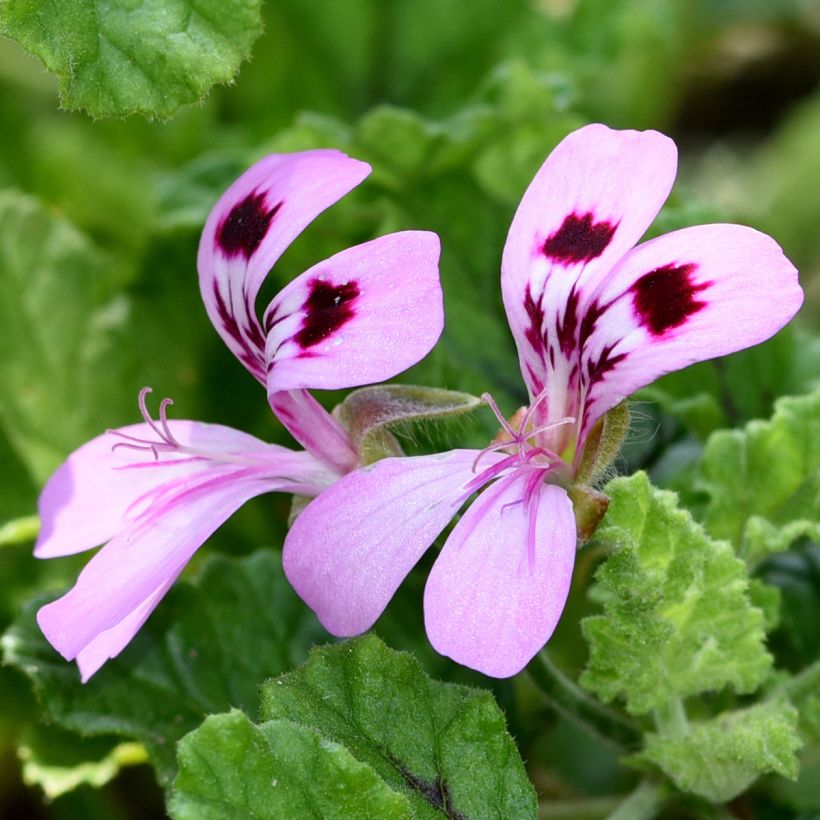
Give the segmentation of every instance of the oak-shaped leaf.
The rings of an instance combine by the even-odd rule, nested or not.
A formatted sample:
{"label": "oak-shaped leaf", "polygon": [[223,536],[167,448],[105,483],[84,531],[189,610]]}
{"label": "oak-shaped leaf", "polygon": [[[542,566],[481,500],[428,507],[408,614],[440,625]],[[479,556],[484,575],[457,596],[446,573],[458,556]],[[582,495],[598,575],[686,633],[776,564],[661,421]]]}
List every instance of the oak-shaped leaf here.
{"label": "oak-shaped leaf", "polygon": [[761,774],[773,772],[789,779],[796,779],[799,768],[796,752],[801,745],[797,730],[797,710],[786,701],[774,700],[719,715],[713,719],[692,725],[688,733],[677,739],[654,734],[648,735],[646,748],[636,758],[657,765],[684,792],[695,794],[717,803],[726,802],[747,789]]}
{"label": "oak-shaped leaf", "polygon": [[764,645],[764,613],[750,602],[748,572],[727,542],[711,540],[686,510],[679,508],[675,494],[653,488],[644,472],[611,481],[604,490],[612,502],[595,539],[609,547],[610,555],[596,573],[599,597],[604,600],[604,614],[586,618],[581,627],[590,647],[590,659],[580,683],[606,701],[622,697],[630,714],[645,714],[681,698],[730,686],[738,693],[751,693],[761,684],[772,662]]}
{"label": "oak-shaped leaf", "polygon": [[772,418],[767,421],[752,421],[741,430],[720,431],[713,434],[708,441],[699,467],[698,486],[711,497],[705,514],[705,527],[715,538],[727,538],[734,544],[740,555],[753,564],[769,554],[787,549],[797,539],[804,536],[820,541],[820,389],[806,396],[781,398],[776,404]]}

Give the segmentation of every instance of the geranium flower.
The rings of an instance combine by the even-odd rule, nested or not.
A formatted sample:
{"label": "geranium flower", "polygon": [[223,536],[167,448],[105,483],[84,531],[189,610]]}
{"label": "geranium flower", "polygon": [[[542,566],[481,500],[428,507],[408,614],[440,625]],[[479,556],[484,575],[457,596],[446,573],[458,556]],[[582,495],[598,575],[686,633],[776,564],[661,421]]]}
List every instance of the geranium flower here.
{"label": "geranium flower", "polygon": [[260,325],[254,306],[259,288],[279,255],[316,216],[358,184],[370,171],[369,166],[332,149],[265,157],[238,179],[215,205],[202,232],[198,260],[201,291],[212,323],[231,349],[267,390],[271,406],[307,451],[296,452],[219,425],[167,420],[168,398],[159,405],[159,420],[153,420],[146,406],[147,387],[138,399],[144,422],[111,431],[81,446],[49,479],[38,501],[42,525],[34,555],[44,558],[73,554],[107,542],[85,567],[72,590],[39,610],[37,620],[48,641],[68,660],[76,659],[84,682],[127,645],[197,549],[243,503],[261,493],[276,491],[315,496],[359,461],[346,432],[305,389],[351,387],[391,377],[421,359],[434,345],[443,327],[442,297],[438,277],[439,242],[435,233],[413,231],[391,234],[343,251],[295,278],[272,300]]}
{"label": "geranium flower", "polygon": [[675,143],[657,132],[614,131],[602,125],[590,125],[567,136],[546,160],[524,195],[509,231],[502,262],[501,289],[530,403],[508,422],[486,396],[504,429],[485,451],[462,450],[410,458],[388,458],[345,476],[306,507],[286,537],[284,570],[296,590],[334,636],[351,636],[365,631],[375,622],[406,575],[471,494],[481,491],[450,533],[429,575],[423,598],[428,638],[439,653],[492,676],[505,677],[519,672],[552,635],[568,595],[576,548],[576,523],[569,495],[597,422],[631,393],[665,373],[711,357],[725,355],[769,338],[792,317],[803,301],[795,270],[772,239],[746,226],[719,224],[682,229],[633,247],[652,222],[671,189],[676,169]]}

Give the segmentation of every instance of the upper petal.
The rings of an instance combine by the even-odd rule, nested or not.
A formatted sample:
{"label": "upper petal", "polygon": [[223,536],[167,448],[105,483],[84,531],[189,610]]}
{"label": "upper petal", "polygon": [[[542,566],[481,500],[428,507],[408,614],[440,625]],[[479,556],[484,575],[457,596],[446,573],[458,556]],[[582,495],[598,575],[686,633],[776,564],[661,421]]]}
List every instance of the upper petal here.
{"label": "upper petal", "polygon": [[423,231],[405,231],[384,236],[341,252],[315,266],[288,284],[273,300],[265,315],[268,394],[298,388],[334,389],[352,387],[388,379],[422,359],[436,343],[443,327],[443,304],[438,269],[440,244],[436,234]]}
{"label": "upper petal", "polygon": [[296,591],[315,612],[326,629],[337,636],[351,636],[367,630],[381,614],[401,582],[426,550],[457,512],[464,487],[474,476],[472,468],[478,452],[470,450],[460,450],[438,455],[403,458],[388,458],[347,475],[311,502],[295,521],[285,541],[283,559],[285,573]]}
{"label": "upper petal", "polygon": [[547,388],[551,405],[563,405],[545,413],[554,419],[567,414],[563,394],[571,375],[575,316],[568,314],[572,292],[583,304],[586,295],[643,235],[667,197],[675,177],[677,154],[674,143],[658,132],[616,131],[595,123],[571,133],[551,153],[524,194],[510,228],[503,255],[501,280],[504,303],[519,354],[522,373],[532,398]]}
{"label": "upper petal", "polygon": [[370,166],[331,148],[287,154],[270,155],[259,161],[234,182],[216,204],[208,217],[201,238],[197,260],[201,293],[210,319],[230,349],[261,382],[265,383],[264,337],[255,310],[255,300],[262,283],[273,265],[285,249],[314,218],[360,183],[370,172]]}
{"label": "upper petal", "polygon": [[[90,669],[104,653],[111,656],[130,640],[158,600],[158,596],[173,582],[195,551],[234,511],[253,496],[287,486],[289,482],[264,476],[261,468],[238,467],[234,465],[213,465],[197,474],[168,484],[160,489],[153,503],[141,517],[102,548],[82,570],[74,587],[61,598],[41,608],[37,616],[38,623],[49,642],[69,661],[85,650]],[[110,642],[93,643],[111,629]]]}
{"label": "upper petal", "polygon": [[[98,546],[111,538],[121,530],[128,510],[146,493],[169,480],[201,471],[204,464],[180,453],[164,453],[155,461],[149,453],[139,452],[118,445],[128,440],[122,435],[143,440],[157,440],[157,436],[147,424],[141,423],[110,431],[88,442],[75,451],[48,480],[39,498],[40,531],[34,551],[36,557],[45,558],[71,554]],[[265,443],[251,436],[224,426],[181,420],[167,422],[173,434],[181,444],[214,452],[274,454],[292,452]]]}
{"label": "upper petal", "polygon": [[790,320],[802,304],[803,294],[797,279],[797,271],[770,237],[745,226],[716,224],[687,228],[657,238],[635,248],[599,287],[586,314],[582,371],[586,398],[582,436],[601,415],[631,393],[665,373],[759,343],[773,335]]}
{"label": "upper petal", "polygon": [[549,639],[559,619],[568,595],[576,550],[576,533],[572,505],[565,491],[558,486],[541,484],[531,502],[538,505],[534,511],[524,503],[529,476],[525,471],[492,484],[464,514],[446,542],[428,578],[424,596],[425,621],[428,636],[435,650],[459,663],[494,677],[504,678],[518,673]]}

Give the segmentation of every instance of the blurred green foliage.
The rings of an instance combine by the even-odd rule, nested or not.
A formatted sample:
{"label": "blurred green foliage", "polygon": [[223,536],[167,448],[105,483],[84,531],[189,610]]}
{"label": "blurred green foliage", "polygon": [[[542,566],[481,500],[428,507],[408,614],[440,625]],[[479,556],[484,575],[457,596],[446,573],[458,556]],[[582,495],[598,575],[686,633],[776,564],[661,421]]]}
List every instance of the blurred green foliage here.
{"label": "blurred green foliage", "polygon": [[[735,533],[733,498],[746,484],[725,485],[727,518],[703,492],[703,469],[724,462],[715,442],[748,443],[764,428],[710,434],[770,416],[778,396],[808,394],[820,375],[817,308],[820,303],[820,91],[820,18],[806,0],[514,0],[271,0],[262,6],[264,30],[237,75],[236,68],[259,30],[251,19],[225,54],[182,54],[197,83],[187,89],[162,77],[141,90],[120,67],[101,61],[91,84],[71,61],[72,42],[61,42],[57,4],[17,0],[0,9],[0,25],[61,73],[65,104],[107,111],[142,110],[151,116],[95,120],[58,109],[58,82],[10,39],[0,43],[0,524],[33,514],[43,478],[70,450],[105,429],[137,419],[136,394],[145,383],[176,400],[177,417],[227,423],[271,441],[289,441],[270,415],[263,393],[221,344],[201,308],[194,263],[200,226],[217,196],[240,171],[265,152],[333,145],[373,164],[373,174],[360,188],[317,220],[281,259],[263,296],[315,261],[389,229],[426,228],[440,233],[448,325],[439,347],[400,381],[476,393],[489,390],[508,414],[523,402],[517,360],[501,306],[497,275],[504,238],[521,192],[548,152],[571,128],[595,119],[620,127],[655,127],[675,135],[682,150],[681,177],[653,232],[705,221],[742,221],[773,234],[800,268],[807,299],[800,324],[755,350],[668,377],[646,391],[621,468],[646,467],[656,482],[680,490],[682,501],[720,537]],[[494,688],[522,741],[531,776],[549,799],[568,800],[626,789],[630,772],[574,725],[545,714],[525,684]],[[17,656],[28,677],[52,675],[62,698],[46,704],[47,713],[73,715],[72,731],[90,733],[93,721],[81,708],[96,690],[79,686],[75,671],[44,645],[22,605],[35,594],[65,587],[85,558],[35,563],[25,539],[0,544],[0,627],[22,617],[10,635],[24,635],[32,657]],[[767,618],[775,665],[795,671],[816,661],[818,579],[815,534],[806,526],[789,550],[760,562],[755,571],[781,598],[768,598]],[[169,673],[162,650],[196,613],[197,587],[184,583],[169,599],[122,662],[103,672],[120,697],[149,698],[128,664],[148,664],[182,700],[199,684],[185,664]],[[0,795],[0,816],[20,808],[30,817],[145,817],[142,803],[121,798],[127,778],[94,793],[86,786],[43,809],[38,792],[21,787],[18,769],[8,764]],[[0,760],[13,761],[23,732],[41,767],[53,765],[30,729],[39,712],[26,677],[9,668],[0,671]],[[215,536],[207,549],[245,555],[282,539],[287,500],[267,496],[249,505]],[[552,645],[560,659],[577,672],[587,652],[577,623],[581,614],[600,613],[600,603],[585,596],[601,546],[581,552],[571,605]],[[816,735],[806,733],[805,774],[793,787],[774,777],[758,793],[784,817],[820,809]],[[387,640],[411,646],[420,641],[417,597],[425,567],[404,588],[380,627]],[[242,697],[219,697],[177,727],[168,713],[169,738],[195,726],[205,712],[240,704],[255,718],[257,671],[239,683]],[[482,410],[452,433],[458,444],[482,446],[498,425]],[[695,752],[667,746],[654,760],[683,782]],[[76,3],[74,33],[89,38],[88,10],[118,4]],[[766,495],[766,470],[782,453],[776,442],[752,475]],[[586,748],[601,770],[566,759],[570,748]],[[768,768],[789,774],[790,740]],[[436,674],[456,678],[465,673],[433,656]],[[216,86],[200,104],[173,110],[234,75],[233,85]],[[704,720],[736,706],[714,698]],[[810,442],[799,432],[786,448],[799,453]],[[86,758],[100,761],[113,741],[109,737]],[[604,816],[582,800],[574,816]],[[170,746],[162,759],[166,778],[175,764]],[[131,32],[132,20],[121,10],[115,24]],[[754,799],[734,804],[756,818]],[[740,748],[730,737],[723,748],[730,757]],[[715,745],[705,723],[703,748]],[[700,814],[689,804],[672,810]]]}

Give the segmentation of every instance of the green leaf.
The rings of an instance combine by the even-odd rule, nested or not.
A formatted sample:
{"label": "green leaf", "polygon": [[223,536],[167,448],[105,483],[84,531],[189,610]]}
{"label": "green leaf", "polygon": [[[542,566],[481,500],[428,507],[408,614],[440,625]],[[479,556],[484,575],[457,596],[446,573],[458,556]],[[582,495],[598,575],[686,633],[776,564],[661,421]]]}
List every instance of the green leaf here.
{"label": "green leaf", "polygon": [[755,563],[770,553],[785,550],[797,539],[804,536],[820,540],[820,389],[807,396],[783,398],[776,403],[775,412],[770,421],[752,421],[742,430],[716,432],[707,442],[700,466],[697,485],[711,497],[705,515],[705,526],[714,537],[729,539],[748,562]]}
{"label": "green leaf", "polygon": [[199,728],[181,740],[178,746],[179,774],[175,781],[169,811],[174,820],[233,820],[269,817],[325,817],[359,819],[409,820],[414,817],[407,797],[389,788],[368,765],[359,762],[344,747],[327,740],[314,730],[285,720],[275,720],[256,727],[242,712],[232,711],[227,714],[209,716]]}
{"label": "green leaf", "polygon": [[604,600],[604,614],[585,619],[581,627],[590,647],[590,660],[580,682],[606,701],[622,696],[630,713],[643,715],[687,696],[731,686],[739,693],[752,692],[760,685],[772,662],[764,646],[763,613],[749,602],[747,570],[726,542],[712,541],[686,511],[679,508],[675,494],[653,488],[644,472],[631,477],[614,479],[604,490],[612,501],[596,539],[610,548],[611,554],[597,572],[598,592]]}
{"label": "green leaf", "polygon": [[369,464],[388,455],[402,455],[402,450],[389,429],[397,425],[404,427],[412,423],[427,422],[455,417],[474,410],[482,404],[481,400],[470,394],[436,388],[407,385],[380,385],[354,391],[339,405],[335,408],[334,412],[349,432],[363,464]]}
{"label": "green leaf", "polygon": [[0,246],[5,250],[0,260],[0,371],[5,389],[0,393],[0,418],[10,441],[34,477],[42,482],[80,440],[102,432],[89,423],[87,395],[90,382],[105,380],[110,389],[113,372],[111,352],[112,331],[126,322],[130,306],[122,299],[112,299],[101,257],[83,236],[69,223],[48,212],[40,203],[17,192],[0,192]]}
{"label": "green leaf", "polygon": [[51,0],[6,0],[0,8],[0,30],[37,56],[60,77],[62,105],[70,109],[82,108],[95,116],[122,116],[135,113],[169,118],[182,105],[199,101],[214,84],[232,81],[241,61],[249,57],[252,43],[261,32],[260,0],[113,0],[77,0],[71,4]]}
{"label": "green leaf", "polygon": [[12,545],[34,540],[39,532],[40,522],[36,515],[19,517],[6,522],[0,525],[0,546]]}
{"label": "green leaf", "polygon": [[408,795],[416,817],[535,817],[535,796],[511,737],[507,734],[504,718],[490,694],[429,679],[413,656],[388,649],[378,638],[368,636],[339,645],[314,650],[306,666],[267,683],[262,690],[262,719],[287,719],[316,730],[324,737],[347,748],[357,760],[372,767],[390,787]]}
{"label": "green leaf", "polygon": [[119,743],[111,737],[83,738],[52,726],[35,725],[27,730],[18,749],[18,756],[22,763],[23,781],[30,786],[39,786],[47,799],[52,800],[84,784],[98,789],[114,778],[124,766],[146,763],[147,757],[144,747],[136,743]]}
{"label": "green leaf", "polygon": [[325,636],[315,619],[296,596],[282,573],[279,556],[264,550],[240,561],[216,556],[207,562],[195,581],[178,583],[121,656],[109,663],[85,685],[81,685],[75,666],[64,661],[44,640],[33,618],[42,600],[34,601],[2,638],[4,659],[31,679],[47,717],[60,726],[84,735],[114,734],[144,742],[163,782],[175,774],[174,741],[197,726],[207,714],[221,712],[234,705],[254,715],[258,708],[258,682],[293,667],[305,657],[310,646]]}
{"label": "green leaf", "polygon": [[787,702],[776,701],[758,704],[746,709],[724,713],[711,720],[692,725],[686,737],[673,739],[652,733],[648,735],[646,748],[635,759],[656,765],[684,792],[695,794],[717,803],[727,802],[747,789],[762,774],[771,772],[796,780],[799,768],[796,752],[802,744],[797,733],[797,710]]}

